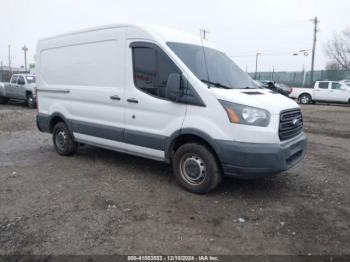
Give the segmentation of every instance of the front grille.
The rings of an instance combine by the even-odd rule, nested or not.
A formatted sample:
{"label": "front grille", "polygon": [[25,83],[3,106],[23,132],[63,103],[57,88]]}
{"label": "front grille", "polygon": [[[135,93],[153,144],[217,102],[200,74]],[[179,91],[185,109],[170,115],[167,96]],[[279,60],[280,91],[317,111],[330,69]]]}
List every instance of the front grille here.
{"label": "front grille", "polygon": [[289,139],[294,137],[301,133],[303,129],[303,120],[302,115],[300,109],[293,109],[289,110],[285,110],[280,113],[279,135],[281,141]]}

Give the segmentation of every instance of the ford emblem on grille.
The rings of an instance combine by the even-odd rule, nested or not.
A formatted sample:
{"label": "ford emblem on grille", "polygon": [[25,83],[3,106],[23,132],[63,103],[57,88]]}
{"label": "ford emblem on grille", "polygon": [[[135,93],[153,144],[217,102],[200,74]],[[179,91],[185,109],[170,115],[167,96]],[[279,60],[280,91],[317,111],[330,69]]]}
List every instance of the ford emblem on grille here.
{"label": "ford emblem on grille", "polygon": [[294,119],[292,122],[292,123],[295,127],[299,122],[299,119]]}
{"label": "ford emblem on grille", "polygon": [[280,136],[281,141],[289,139],[296,136],[303,131],[303,121],[300,109],[288,109],[290,110],[285,110],[280,113],[279,138]]}

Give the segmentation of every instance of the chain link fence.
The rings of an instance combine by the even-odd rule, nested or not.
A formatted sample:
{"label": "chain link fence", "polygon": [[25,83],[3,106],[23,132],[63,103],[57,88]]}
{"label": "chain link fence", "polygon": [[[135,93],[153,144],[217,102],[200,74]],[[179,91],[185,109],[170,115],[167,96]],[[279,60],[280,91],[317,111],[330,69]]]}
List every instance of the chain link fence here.
{"label": "chain link fence", "polygon": [[334,81],[338,81],[346,79],[350,79],[350,71],[344,70],[319,70],[314,72],[313,77],[313,81],[311,81],[311,71],[287,72],[267,72],[249,73],[252,78],[258,80],[270,80],[286,84],[290,86],[300,87],[304,87],[313,86],[314,82],[324,80]]}

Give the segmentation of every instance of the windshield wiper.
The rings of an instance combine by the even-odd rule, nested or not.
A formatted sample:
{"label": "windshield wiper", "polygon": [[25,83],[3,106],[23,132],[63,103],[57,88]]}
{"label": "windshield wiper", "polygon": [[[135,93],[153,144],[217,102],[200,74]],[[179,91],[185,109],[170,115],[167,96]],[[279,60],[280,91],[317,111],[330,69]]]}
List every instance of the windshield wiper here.
{"label": "windshield wiper", "polygon": [[229,87],[220,83],[213,82],[203,79],[201,79],[202,82],[212,85],[216,87],[227,89],[231,89],[231,87]]}

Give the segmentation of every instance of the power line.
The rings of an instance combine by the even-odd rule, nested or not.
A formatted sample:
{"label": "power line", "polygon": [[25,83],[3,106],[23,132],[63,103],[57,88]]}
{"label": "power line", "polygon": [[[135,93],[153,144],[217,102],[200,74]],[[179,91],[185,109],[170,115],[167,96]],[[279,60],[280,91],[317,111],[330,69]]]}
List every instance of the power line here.
{"label": "power line", "polygon": [[[292,54],[296,53],[295,49],[288,51],[275,51],[277,52],[269,51],[271,52],[266,51],[262,51],[258,52],[262,55],[267,56],[289,55],[293,55]],[[235,58],[244,57],[254,57],[256,56],[256,52],[252,52],[250,55],[250,53],[239,55],[231,55],[229,56]],[[300,49],[302,50],[296,52],[305,51],[309,51],[306,49]]]}

